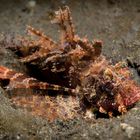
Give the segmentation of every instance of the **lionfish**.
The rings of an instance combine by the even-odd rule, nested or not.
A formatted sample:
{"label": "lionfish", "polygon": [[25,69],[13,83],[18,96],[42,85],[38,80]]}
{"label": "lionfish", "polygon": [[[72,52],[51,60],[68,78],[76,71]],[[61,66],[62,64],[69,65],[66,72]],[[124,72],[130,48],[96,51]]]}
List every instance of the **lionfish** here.
{"label": "lionfish", "polygon": [[[33,115],[37,115],[45,118],[52,122],[55,119],[70,119],[81,116],[87,117],[91,117],[94,112],[98,112],[102,114],[105,114],[111,117],[117,114],[121,114],[126,113],[128,108],[135,104],[136,102],[140,100],[140,87],[135,83],[131,77],[131,73],[126,64],[122,62],[120,62],[114,65],[110,64],[102,54],[102,41],[98,40],[89,41],[86,37],[82,38],[75,34],[75,31],[69,7],[65,6],[65,7],[56,11],[52,23],[56,23],[60,26],[61,30],[60,40],[56,42],[42,32],[37,30],[30,26],[28,26],[27,30],[29,35],[36,36],[32,40],[25,37],[20,38],[21,45],[13,45],[8,49],[14,50],[20,58],[19,60],[27,65],[31,72],[36,71],[40,75],[34,75],[34,78],[5,67],[0,65],[0,78],[2,82],[7,81],[3,86],[6,89],[20,89],[16,91],[16,95],[14,92],[10,98],[14,105],[19,106],[30,111]],[[27,93],[22,91],[21,89],[33,89],[28,91]],[[39,89],[46,91],[40,94]],[[55,95],[51,92],[49,93],[50,90],[55,91]]]}

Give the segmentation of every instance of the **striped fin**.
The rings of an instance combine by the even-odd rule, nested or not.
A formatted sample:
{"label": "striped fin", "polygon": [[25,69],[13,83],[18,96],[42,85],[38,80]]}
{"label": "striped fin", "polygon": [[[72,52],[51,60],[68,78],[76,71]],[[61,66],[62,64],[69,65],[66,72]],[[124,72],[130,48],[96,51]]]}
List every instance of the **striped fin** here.
{"label": "striped fin", "polygon": [[59,9],[59,10],[55,12],[55,16],[53,20],[52,19],[52,23],[58,23],[62,30],[61,40],[61,44],[63,44],[65,42],[69,42],[73,41],[74,37],[74,26],[72,22],[71,11],[70,13],[69,7],[65,6],[64,9]]}
{"label": "striped fin", "polygon": [[37,30],[30,26],[27,26],[27,31],[31,34],[35,35],[45,40],[46,41],[50,42],[50,44],[56,46],[58,44],[50,38],[48,37],[43,33],[38,30]]}
{"label": "striped fin", "polygon": [[73,93],[75,93],[75,89],[72,89],[64,87],[57,85],[49,84],[46,82],[40,82],[36,79],[35,78],[31,78],[21,73],[19,73],[10,69],[7,68],[3,66],[0,66],[0,79],[4,80],[5,79],[9,79],[10,81],[9,85],[8,86],[12,88],[20,88],[35,89],[53,90],[58,91],[63,91]]}
{"label": "striped fin", "polygon": [[[25,41],[28,48],[28,49],[26,47],[26,49],[23,46],[23,51],[24,49],[27,50],[29,50],[29,48],[33,48],[36,47],[37,44],[39,46],[39,50],[35,52],[28,56],[21,58],[21,61],[26,63],[29,62],[33,61],[39,58],[41,58],[47,56],[50,51],[55,49],[59,47],[58,46],[57,43],[50,38],[48,37],[43,33],[38,30],[37,30],[30,26],[28,26],[27,29],[27,31],[31,34],[35,35],[39,37],[39,40],[35,41],[34,41],[27,43],[27,41]],[[33,46],[34,45],[36,46]]]}

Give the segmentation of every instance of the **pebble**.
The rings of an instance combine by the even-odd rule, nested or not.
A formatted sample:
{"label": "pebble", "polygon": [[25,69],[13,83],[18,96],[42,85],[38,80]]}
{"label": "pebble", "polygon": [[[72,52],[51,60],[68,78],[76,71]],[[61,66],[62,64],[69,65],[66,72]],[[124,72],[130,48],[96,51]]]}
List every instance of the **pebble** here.
{"label": "pebble", "polygon": [[128,136],[128,138],[132,138],[131,137],[134,131],[134,127],[133,127],[130,125],[125,123],[121,123],[120,125],[123,131],[124,130]]}
{"label": "pebble", "polygon": [[29,2],[28,0],[27,6],[29,9],[33,9],[36,5],[36,1],[34,0],[30,0]]}

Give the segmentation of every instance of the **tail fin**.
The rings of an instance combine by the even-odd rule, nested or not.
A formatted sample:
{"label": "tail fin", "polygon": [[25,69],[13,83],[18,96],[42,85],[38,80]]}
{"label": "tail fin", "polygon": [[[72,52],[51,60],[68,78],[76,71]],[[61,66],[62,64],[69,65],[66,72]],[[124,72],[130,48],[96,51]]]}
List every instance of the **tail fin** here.
{"label": "tail fin", "polygon": [[8,86],[8,87],[15,88],[20,88],[35,89],[53,90],[60,91],[64,91],[74,93],[75,91],[75,89],[72,89],[64,87],[57,85],[49,84],[46,82],[40,82],[36,79],[35,78],[31,78],[21,73],[19,73],[10,69],[7,68],[3,66],[0,66],[0,79],[3,80],[7,79],[11,81],[10,82]]}

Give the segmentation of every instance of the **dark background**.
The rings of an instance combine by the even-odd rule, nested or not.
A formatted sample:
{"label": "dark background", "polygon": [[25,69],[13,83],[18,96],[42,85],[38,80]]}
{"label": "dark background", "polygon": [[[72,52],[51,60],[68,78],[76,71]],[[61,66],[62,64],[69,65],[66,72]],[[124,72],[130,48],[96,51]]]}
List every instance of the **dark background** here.
{"label": "dark background", "polygon": [[[53,12],[59,8],[60,6],[67,5],[70,7],[72,14],[73,20],[77,33],[81,36],[87,35],[89,39],[99,39],[103,41],[103,53],[107,58],[113,62],[117,62],[121,60],[125,60],[129,57],[133,63],[140,64],[140,0],[36,0],[34,6],[31,6],[31,1],[23,0],[0,0],[0,32],[3,33],[21,35],[25,35],[26,25],[30,25],[45,32],[48,35],[57,40],[59,31],[58,27],[50,23],[50,18]],[[11,108],[10,103],[3,95],[4,93],[1,88],[0,105],[0,139],[69,139],[112,139],[116,140],[127,139],[140,139],[140,103],[139,103],[125,115],[118,117],[119,118],[107,119],[101,118],[93,122],[85,122],[84,120],[80,119],[71,120],[66,122],[61,121],[57,121],[52,124],[48,124],[47,120],[43,120],[40,118],[35,118],[27,114],[28,115],[23,114],[21,111]],[[6,54],[0,56],[2,62],[8,60],[12,58],[4,59],[8,57],[9,53],[4,53]],[[133,69],[135,77],[138,82],[140,79],[135,69]]]}

